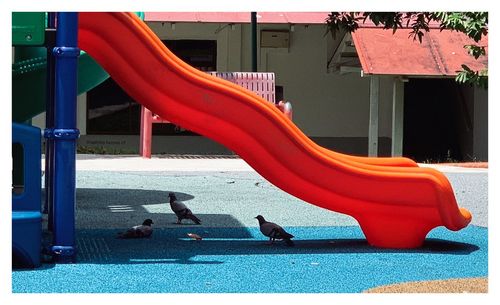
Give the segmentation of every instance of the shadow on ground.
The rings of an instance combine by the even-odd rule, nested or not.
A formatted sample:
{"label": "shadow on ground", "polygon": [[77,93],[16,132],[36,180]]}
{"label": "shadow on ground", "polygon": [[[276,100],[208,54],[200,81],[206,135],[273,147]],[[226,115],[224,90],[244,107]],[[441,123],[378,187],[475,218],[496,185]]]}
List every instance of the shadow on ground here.
{"label": "shadow on ground", "polygon": [[[422,247],[417,249],[381,249],[372,247],[363,239],[299,240],[295,240],[295,247],[287,247],[281,241],[270,245],[267,240],[251,238],[259,232],[242,227],[234,228],[211,228],[193,227],[189,228],[169,229],[167,228],[156,230],[153,237],[146,239],[136,239],[124,240],[113,238],[118,231],[112,230],[81,230],[77,232],[78,237],[77,244],[79,251],[78,259],[80,263],[111,264],[152,264],[156,263],[193,264],[223,264],[222,256],[233,255],[281,255],[309,254],[396,253],[422,253],[433,254],[466,255],[478,250],[478,246],[470,244],[436,239],[428,239]],[[186,233],[195,233],[205,238],[200,241],[190,239]],[[207,256],[221,256],[221,260],[203,260],[198,258]]]}
{"label": "shadow on ground", "polygon": [[[376,253],[413,253],[459,255],[467,255],[480,249],[475,244],[428,238],[422,247],[415,249],[381,249],[370,246],[364,238],[356,238],[362,235],[358,227],[337,227],[333,228],[319,227],[294,227],[298,230],[302,230],[301,236],[309,236],[309,239],[295,238],[295,247],[287,247],[281,241],[270,245],[257,227],[246,227],[231,215],[223,214],[201,214],[200,218],[205,220],[203,226],[186,225],[182,226],[171,225],[175,217],[166,203],[169,191],[162,191],[129,189],[77,189],[77,249],[78,253],[77,262],[87,264],[223,264],[227,255],[282,255]],[[117,234],[127,228],[124,224],[138,224],[131,222],[150,217],[155,221],[154,232],[152,238],[124,240],[115,238]],[[318,239],[324,236],[338,236],[344,230],[355,233],[348,238]],[[194,198],[192,195],[176,192],[180,200],[187,201]],[[200,242],[187,237],[187,233],[194,233],[204,237]],[[225,227],[211,227],[206,223],[228,223]],[[46,264],[41,268],[51,268],[52,264]],[[318,234],[319,229],[324,233]],[[116,209],[125,206],[130,207]]]}
{"label": "shadow on ground", "polygon": [[[422,247],[415,249],[381,249],[370,246],[364,238],[302,239],[295,238],[295,247],[288,247],[280,240],[271,245],[260,233],[257,227],[248,227],[221,228],[197,226],[183,226],[185,227],[155,229],[152,237],[147,239],[117,239],[116,235],[121,231],[116,229],[78,229],[76,233],[77,259],[77,264],[115,264],[120,265],[143,264],[196,264],[200,265],[225,264],[230,256],[260,257],[278,255],[312,255],[335,254],[345,255],[360,254],[388,255],[399,254],[468,256],[482,248],[473,244],[436,238],[428,238]],[[357,227],[329,228],[308,228],[292,227],[296,230],[301,230],[303,235],[311,235],[318,230],[334,236],[343,230],[350,231],[359,231]],[[203,236],[202,240],[194,240],[188,237],[187,233],[193,233]],[[56,266],[47,260],[39,270],[48,269]]]}
{"label": "shadow on ground", "polygon": [[[177,219],[170,208],[168,196],[168,192],[174,192],[179,200],[184,201],[189,208],[201,219],[204,225],[215,225],[229,227],[238,227],[243,226],[236,218],[228,214],[206,214],[197,212],[197,206],[188,202],[196,197],[192,195],[170,190],[163,191],[139,189],[108,189],[78,188],[76,192],[76,199],[77,203],[76,212],[76,227],[80,229],[112,229],[116,228],[125,229],[134,225],[140,224],[145,219],[149,218],[153,220],[155,228],[168,227],[174,227]],[[189,225],[193,223],[188,220],[184,220],[182,224]]]}
{"label": "shadow on ground", "polygon": [[77,208],[84,209],[94,209],[107,208],[111,206],[127,205],[131,207],[140,207],[144,205],[149,205],[160,204],[169,202],[168,196],[169,192],[174,192],[179,200],[184,201],[192,200],[194,196],[185,193],[168,190],[163,191],[142,189],[131,189],[91,188],[76,188],[76,196]]}

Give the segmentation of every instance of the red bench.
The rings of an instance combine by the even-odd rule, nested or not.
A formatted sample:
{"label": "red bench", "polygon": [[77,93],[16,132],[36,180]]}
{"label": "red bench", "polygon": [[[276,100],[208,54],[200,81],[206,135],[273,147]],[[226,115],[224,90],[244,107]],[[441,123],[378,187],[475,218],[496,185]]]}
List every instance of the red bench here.
{"label": "red bench", "polygon": [[[280,101],[276,104],[275,89],[275,75],[271,72],[206,72],[215,76],[229,81],[252,91],[266,100],[274,104],[292,120],[292,111],[291,104],[288,102]],[[140,148],[139,152],[142,157],[147,158],[151,158],[152,130],[152,124],[155,123],[171,123],[170,122],[153,113],[148,109],[141,105]]]}

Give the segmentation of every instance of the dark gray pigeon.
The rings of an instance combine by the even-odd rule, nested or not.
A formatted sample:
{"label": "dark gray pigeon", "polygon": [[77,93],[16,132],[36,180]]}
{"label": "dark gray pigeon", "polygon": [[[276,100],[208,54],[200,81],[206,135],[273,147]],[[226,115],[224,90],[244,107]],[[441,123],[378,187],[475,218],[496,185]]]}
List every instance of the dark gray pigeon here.
{"label": "dark gray pigeon", "polygon": [[150,219],[145,219],[142,225],[138,225],[134,226],[126,231],[118,234],[117,238],[125,239],[134,238],[147,238],[151,237],[153,231],[152,227],[153,221]]}
{"label": "dark gray pigeon", "polygon": [[182,219],[189,219],[191,220],[198,225],[201,224],[201,220],[193,214],[191,210],[181,201],[177,200],[177,199],[174,193],[170,192],[168,196],[169,196],[170,200],[170,206],[172,210],[176,215],[178,219],[176,223],[181,224]]}
{"label": "dark gray pigeon", "polygon": [[280,240],[284,240],[287,246],[294,246],[294,242],[290,239],[295,237],[294,236],[288,233],[280,226],[274,223],[266,221],[264,217],[260,215],[259,215],[255,217],[259,222],[260,230],[262,234],[270,238],[270,242],[273,243],[276,239]]}

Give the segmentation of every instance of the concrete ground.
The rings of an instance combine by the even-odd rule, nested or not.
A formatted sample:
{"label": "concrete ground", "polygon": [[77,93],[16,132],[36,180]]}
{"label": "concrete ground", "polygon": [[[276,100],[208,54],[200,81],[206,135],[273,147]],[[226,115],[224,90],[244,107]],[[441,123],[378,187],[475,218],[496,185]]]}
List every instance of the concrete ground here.
{"label": "concrete ground", "polygon": [[[94,227],[96,222],[119,227],[130,224],[129,217],[139,221],[151,213],[170,214],[170,217],[159,217],[155,226],[170,226],[174,217],[168,206],[168,192],[174,192],[196,212],[203,215],[206,225],[221,227],[240,225],[245,226],[256,226],[255,213],[261,214],[282,225],[289,226],[320,226],[357,225],[356,221],[349,216],[325,210],[309,204],[278,189],[253,170],[244,160],[235,157],[211,158],[194,156],[181,158],[159,156],[148,159],[135,156],[85,155],[78,155],[77,167],[78,225],[84,228]],[[488,168],[463,168],[455,166],[421,164],[422,167],[433,167],[445,173],[452,185],[459,205],[470,210],[474,216],[471,224],[487,228],[488,194]],[[96,198],[104,198],[98,200],[101,206],[95,206]],[[103,206],[107,207],[106,213],[102,213]],[[99,209],[100,213],[96,213],[95,209]]]}

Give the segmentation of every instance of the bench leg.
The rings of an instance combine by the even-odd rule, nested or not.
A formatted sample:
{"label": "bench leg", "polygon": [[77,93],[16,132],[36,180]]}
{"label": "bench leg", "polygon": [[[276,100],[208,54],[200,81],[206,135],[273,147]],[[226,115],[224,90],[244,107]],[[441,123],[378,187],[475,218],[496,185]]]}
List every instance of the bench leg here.
{"label": "bench leg", "polygon": [[140,147],[139,151],[140,155],[144,158],[151,158],[152,130],[152,112],[144,106],[141,106],[141,111],[140,134]]}

